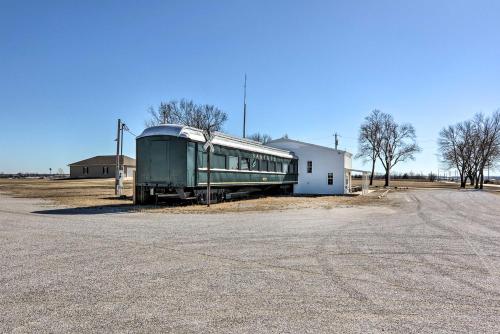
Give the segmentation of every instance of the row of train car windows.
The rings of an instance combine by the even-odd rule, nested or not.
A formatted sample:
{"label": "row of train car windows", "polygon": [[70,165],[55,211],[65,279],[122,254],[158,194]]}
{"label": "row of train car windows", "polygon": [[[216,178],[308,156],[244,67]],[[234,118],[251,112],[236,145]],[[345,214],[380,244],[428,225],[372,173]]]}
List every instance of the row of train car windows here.
{"label": "row of train car windows", "polygon": [[[278,162],[258,159],[254,159],[232,156],[228,156],[217,154],[211,154],[211,168],[221,169],[236,170],[266,171],[275,172],[292,173],[296,172],[295,168],[296,164],[284,162]],[[207,167],[207,154],[203,153],[202,167]]]}

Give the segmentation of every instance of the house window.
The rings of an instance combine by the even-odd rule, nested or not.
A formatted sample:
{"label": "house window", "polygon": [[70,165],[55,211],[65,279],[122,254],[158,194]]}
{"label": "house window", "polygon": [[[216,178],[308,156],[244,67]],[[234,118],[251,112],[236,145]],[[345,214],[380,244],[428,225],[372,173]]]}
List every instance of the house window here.
{"label": "house window", "polygon": [[279,172],[283,172],[282,162],[281,164],[281,162],[277,162],[276,165],[276,171]]}
{"label": "house window", "polygon": [[109,167],[105,166],[103,166],[103,174],[108,174],[109,172]]}
{"label": "house window", "polygon": [[312,161],[307,161],[307,173],[312,173]]}
{"label": "house window", "polygon": [[333,173],[328,173],[327,179],[328,185],[333,185]]}
{"label": "house window", "polygon": [[237,170],[238,168],[238,157],[230,156],[228,156],[228,169]]}
{"label": "house window", "polygon": [[89,172],[88,167],[83,167],[83,174],[88,174]]}
{"label": "house window", "polygon": [[283,173],[288,173],[289,168],[289,164],[286,162],[283,163],[283,167],[282,169]]}

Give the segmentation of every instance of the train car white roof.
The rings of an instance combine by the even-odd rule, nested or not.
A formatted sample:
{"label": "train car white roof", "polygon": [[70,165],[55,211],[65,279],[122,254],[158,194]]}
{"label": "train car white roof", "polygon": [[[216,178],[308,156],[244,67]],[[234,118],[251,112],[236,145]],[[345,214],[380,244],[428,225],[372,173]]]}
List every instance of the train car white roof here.
{"label": "train car white roof", "polygon": [[[259,142],[247,139],[232,136],[219,132],[215,132],[214,135],[213,144],[264,154],[268,154],[286,158],[294,158],[294,155],[289,151],[267,146]],[[154,136],[171,136],[175,137],[186,138],[196,142],[205,143],[205,138],[202,130],[186,126],[175,124],[164,124],[147,128],[136,138],[140,138]]]}

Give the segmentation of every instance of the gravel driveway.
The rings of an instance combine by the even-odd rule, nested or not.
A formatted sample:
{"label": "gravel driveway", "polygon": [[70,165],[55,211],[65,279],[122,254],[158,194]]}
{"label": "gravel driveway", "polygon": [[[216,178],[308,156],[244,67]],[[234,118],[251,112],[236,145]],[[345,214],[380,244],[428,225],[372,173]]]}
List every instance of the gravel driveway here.
{"label": "gravel driveway", "polygon": [[471,332],[500,333],[500,196],[478,191],[432,190],[390,193],[386,205],[325,209],[195,215],[111,212],[103,213],[49,208],[39,201],[0,196],[0,332],[161,332],[184,333],[272,333],[395,332],[408,333]]}

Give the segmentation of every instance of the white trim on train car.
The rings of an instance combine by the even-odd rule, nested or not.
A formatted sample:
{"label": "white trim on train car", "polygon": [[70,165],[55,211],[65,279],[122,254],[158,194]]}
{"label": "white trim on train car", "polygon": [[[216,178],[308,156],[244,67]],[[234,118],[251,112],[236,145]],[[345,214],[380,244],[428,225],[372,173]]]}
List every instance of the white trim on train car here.
{"label": "white trim on train car", "polygon": [[[213,144],[258,153],[272,155],[284,158],[293,159],[295,157],[292,152],[264,145],[259,142],[243,138],[234,137],[220,132],[214,132],[215,136],[212,142]],[[196,142],[205,143],[205,139],[202,130],[186,126],[174,124],[165,124],[147,128],[137,137],[137,139],[145,137],[156,136],[170,136],[189,139]]]}
{"label": "white trim on train car", "polygon": [[[246,184],[283,184],[296,183],[296,181],[260,181],[250,182],[246,182],[240,181],[242,182],[212,182],[209,184],[214,185],[218,185],[237,184],[241,185]],[[198,186],[203,185],[207,185],[207,183],[205,182],[200,182],[199,181]]]}
{"label": "white trim on train car", "polygon": [[[227,169],[211,168],[210,171],[217,172],[227,172],[246,173],[266,174],[272,174],[285,175],[288,173],[280,172],[265,171],[245,170]],[[206,172],[207,170],[207,168],[203,167],[198,167],[198,170]]]}

